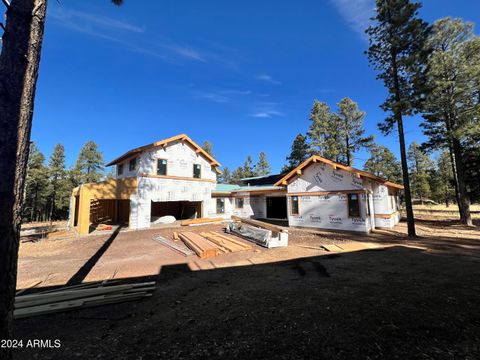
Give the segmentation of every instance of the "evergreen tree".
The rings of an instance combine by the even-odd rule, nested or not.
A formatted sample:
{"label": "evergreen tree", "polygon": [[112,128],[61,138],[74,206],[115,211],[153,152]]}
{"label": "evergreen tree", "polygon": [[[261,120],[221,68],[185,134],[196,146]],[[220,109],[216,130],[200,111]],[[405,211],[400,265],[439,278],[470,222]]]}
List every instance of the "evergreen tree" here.
{"label": "evergreen tree", "polygon": [[232,180],[231,172],[230,171],[228,167],[225,167],[222,172],[222,174],[220,174],[219,173],[217,182],[219,183],[230,184]]}
{"label": "evergreen tree", "polygon": [[473,33],[473,25],[457,19],[445,18],[435,22],[428,44],[431,52],[428,58],[424,96],[422,107],[424,120],[423,125],[425,134],[430,138],[425,144],[425,148],[449,150],[453,175],[456,185],[457,198],[462,224],[473,225],[470,213],[470,202],[467,183],[470,178],[465,169],[468,165],[464,160],[470,157],[466,152],[473,139],[472,135],[480,132],[480,104],[479,100],[480,88],[480,38]]}
{"label": "evergreen tree", "polygon": [[68,183],[66,175],[64,146],[60,144],[57,144],[49,160],[50,195],[50,219],[55,218],[64,217],[68,212],[69,198],[71,189]]}
{"label": "evergreen tree", "polygon": [[434,164],[426,153],[424,153],[416,142],[412,142],[409,147],[407,154],[407,159],[409,163],[411,186],[411,191],[421,202],[423,204],[425,198],[429,198],[431,194],[430,183],[430,178],[429,171],[434,168]]}
{"label": "evergreen tree", "polygon": [[89,141],[81,148],[75,167],[75,171],[81,174],[80,179],[81,183],[85,183],[96,182],[100,181],[103,176],[104,167],[103,154],[98,150],[98,146],[94,141]]}
{"label": "evergreen tree", "polygon": [[254,171],[252,156],[248,155],[247,159],[244,164],[241,172],[242,178],[246,178],[256,176],[256,175]]}
{"label": "evergreen tree", "polygon": [[368,148],[373,143],[373,136],[365,137],[364,135],[365,131],[363,127],[363,120],[365,117],[366,113],[358,109],[358,104],[349,98],[344,98],[337,104],[338,108],[338,111],[335,117],[339,134],[339,138],[343,143],[341,147],[342,151],[340,154],[339,162],[352,167],[354,153],[363,148]]}
{"label": "evergreen tree", "polygon": [[339,161],[340,155],[343,151],[342,144],[340,140],[339,130],[337,124],[335,123],[334,116],[328,104],[315,100],[310,115],[310,119],[311,123],[307,134],[310,140],[310,152],[334,161]]}
{"label": "evergreen tree", "polygon": [[372,145],[370,149],[371,156],[364,165],[364,170],[369,172],[375,175],[396,183],[402,183],[402,173],[400,164],[393,153],[389,149],[384,146],[378,145]]}
{"label": "evergreen tree", "polygon": [[48,181],[48,168],[44,165],[45,157],[38,149],[32,141],[30,148],[29,159],[27,165],[26,185],[23,210],[24,210],[24,217],[29,221],[41,221],[46,219],[47,215],[47,202],[49,182]]}
{"label": "evergreen tree", "polygon": [[439,203],[445,203],[446,207],[449,207],[449,204],[455,199],[454,182],[451,164],[450,161],[450,155],[447,151],[443,151],[437,159],[436,168],[430,171],[430,187],[432,194],[432,199]]}
{"label": "evergreen tree", "polygon": [[204,141],[202,145],[202,149],[206,151],[210,156],[214,157],[213,150],[213,144],[208,141]]}
{"label": "evergreen tree", "polygon": [[308,158],[309,154],[309,146],[307,142],[307,137],[302,135],[303,134],[298,134],[294,140],[291,149],[290,155],[285,158],[289,162],[282,169],[281,173],[286,173],[292,170],[298,166]]}
{"label": "evergreen tree", "polygon": [[233,171],[231,177],[231,184],[239,184],[244,177],[244,172],[242,167],[239,167]]}
{"label": "evergreen tree", "polygon": [[266,154],[264,152],[260,152],[258,161],[255,165],[254,168],[254,172],[255,176],[265,176],[270,174],[271,172],[271,167],[269,163],[268,162]]}
{"label": "evergreen tree", "polygon": [[420,75],[423,68],[425,52],[425,44],[429,31],[428,24],[418,17],[418,9],[422,6],[418,3],[412,3],[408,0],[376,0],[376,15],[374,19],[374,25],[370,26],[366,31],[369,37],[370,45],[367,53],[370,64],[379,72],[377,78],[383,81],[389,94],[386,100],[382,105],[382,109],[391,114],[378,126],[384,134],[389,134],[397,127],[399,139],[405,198],[409,236],[416,236],[410,189],[403,124],[403,116],[412,114],[417,106],[417,87],[422,77]]}

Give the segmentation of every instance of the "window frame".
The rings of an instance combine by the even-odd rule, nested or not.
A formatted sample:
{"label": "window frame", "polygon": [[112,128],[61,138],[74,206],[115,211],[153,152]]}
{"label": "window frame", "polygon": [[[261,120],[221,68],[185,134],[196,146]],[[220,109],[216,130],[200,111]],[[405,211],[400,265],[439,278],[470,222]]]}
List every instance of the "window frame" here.
{"label": "window frame", "polygon": [[[218,197],[220,198],[216,198],[216,214],[225,214],[225,198],[224,198]],[[223,202],[222,203],[223,211],[219,212],[219,201]]]}
{"label": "window frame", "polygon": [[[194,163],[193,166],[193,175],[192,173],[193,178],[197,179],[201,179],[202,171],[202,169],[201,164]],[[195,167],[198,166],[199,173],[197,178],[197,176],[195,176]]]}
{"label": "window frame", "polygon": [[[129,160],[129,171],[135,171],[137,168],[137,157],[135,157]],[[133,169],[132,166],[132,162],[133,164]]]}
{"label": "window frame", "polygon": [[121,164],[117,164],[117,176],[122,176],[124,173],[124,165],[122,162]]}
{"label": "window frame", "polygon": [[[168,160],[163,158],[157,158],[156,169],[156,175],[161,176],[167,176],[168,174]],[[159,162],[161,161],[165,161],[165,174],[159,174]]]}
{"label": "window frame", "polygon": [[[237,197],[239,198],[235,198],[235,208],[238,209],[243,209],[244,207],[244,198],[242,197]],[[241,206],[238,206],[238,202],[240,202],[241,200]]]}
{"label": "window frame", "polygon": [[[299,210],[299,197],[296,195],[292,196],[290,196],[290,214],[293,215],[299,215],[300,211]],[[296,212],[294,212],[294,203],[295,201],[296,203]],[[296,200],[294,201],[294,197]]]}
{"label": "window frame", "polygon": [[[360,204],[360,194],[356,193],[348,193],[347,196],[348,218],[359,218],[361,217]],[[356,202],[356,212],[354,213],[351,211],[353,202]],[[354,196],[352,195],[356,196],[356,200],[352,199],[351,196]]]}

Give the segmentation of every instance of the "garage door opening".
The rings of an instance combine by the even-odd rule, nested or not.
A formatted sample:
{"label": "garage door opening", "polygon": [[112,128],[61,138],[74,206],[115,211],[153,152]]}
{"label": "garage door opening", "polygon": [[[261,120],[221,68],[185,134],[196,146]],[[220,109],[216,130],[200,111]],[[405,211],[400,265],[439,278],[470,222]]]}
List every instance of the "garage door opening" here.
{"label": "garage door opening", "polygon": [[118,225],[128,225],[129,221],[130,207],[130,200],[126,200],[110,199],[106,200],[102,199],[92,199],[90,207],[90,223],[95,226],[99,224]]}
{"label": "garage door opening", "polygon": [[151,201],[151,220],[152,222],[161,217],[169,215],[174,216],[177,220],[181,220],[192,219],[201,217],[201,202],[178,201],[166,202],[157,202]]}
{"label": "garage door opening", "polygon": [[266,198],[267,206],[267,218],[272,219],[287,219],[287,200],[285,196],[279,196],[277,197],[268,197]]}

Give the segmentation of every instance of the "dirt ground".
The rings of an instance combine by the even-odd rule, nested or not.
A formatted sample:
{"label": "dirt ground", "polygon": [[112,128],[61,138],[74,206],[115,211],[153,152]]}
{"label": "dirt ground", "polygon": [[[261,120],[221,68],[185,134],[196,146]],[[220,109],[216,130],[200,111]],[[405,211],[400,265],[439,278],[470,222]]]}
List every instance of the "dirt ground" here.
{"label": "dirt ground", "polygon": [[[104,359],[221,359],[225,358],[254,359],[461,359],[480,359],[480,223],[472,229],[459,225],[456,220],[423,218],[417,222],[418,239],[406,239],[406,224],[401,223],[393,231],[377,231],[369,236],[353,234],[291,229],[288,248],[265,249],[255,245],[251,251],[228,254],[205,260],[179,255],[151,239],[157,233],[169,238],[173,230],[159,229],[120,232],[116,237],[109,234],[72,239],[22,243],[19,264],[19,289],[42,280],[41,287],[110,278],[128,278],[132,281],[157,280],[155,295],[146,300],[86,309],[16,321],[16,337],[20,339],[60,339],[61,348],[16,350],[17,359],[93,358]],[[328,253],[320,245],[338,244],[353,248],[360,243],[367,244],[367,250],[341,253]],[[221,224],[187,228],[196,231],[220,231]]]}

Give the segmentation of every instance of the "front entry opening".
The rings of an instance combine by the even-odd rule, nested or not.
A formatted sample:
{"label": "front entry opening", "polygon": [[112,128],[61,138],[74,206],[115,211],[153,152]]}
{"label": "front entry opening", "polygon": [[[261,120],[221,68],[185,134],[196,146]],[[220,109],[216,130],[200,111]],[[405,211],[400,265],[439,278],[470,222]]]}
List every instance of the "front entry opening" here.
{"label": "front entry opening", "polygon": [[267,218],[274,219],[287,219],[287,200],[285,196],[279,196],[277,197],[268,197],[266,198],[267,208]]}
{"label": "front entry opening", "polygon": [[201,217],[201,202],[180,201],[162,202],[157,202],[151,201],[151,217],[152,221],[160,217],[169,215],[173,216],[178,220],[192,219]]}

